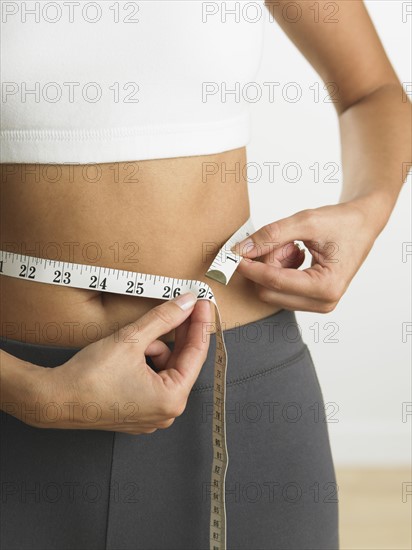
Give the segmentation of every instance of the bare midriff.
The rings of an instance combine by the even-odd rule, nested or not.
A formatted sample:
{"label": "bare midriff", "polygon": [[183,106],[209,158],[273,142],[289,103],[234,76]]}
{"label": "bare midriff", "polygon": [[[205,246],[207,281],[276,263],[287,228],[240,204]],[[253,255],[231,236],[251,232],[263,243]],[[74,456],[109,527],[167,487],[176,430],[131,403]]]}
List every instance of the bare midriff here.
{"label": "bare midriff", "polygon": [[[280,310],[278,306],[262,302],[257,295],[255,283],[235,272],[227,287],[204,276],[215,255],[226,241],[250,216],[248,189],[245,177],[246,149],[241,148],[218,154],[192,157],[89,165],[36,165],[18,164],[2,165],[1,202],[1,249],[38,257],[166,276],[204,281],[210,286],[218,303],[224,330],[256,321]],[[38,283],[0,275],[1,303],[0,334],[4,337],[31,343],[59,346],[82,347],[139,318],[162,301],[156,299],[131,296]],[[160,337],[164,341],[174,341],[174,330]]]}

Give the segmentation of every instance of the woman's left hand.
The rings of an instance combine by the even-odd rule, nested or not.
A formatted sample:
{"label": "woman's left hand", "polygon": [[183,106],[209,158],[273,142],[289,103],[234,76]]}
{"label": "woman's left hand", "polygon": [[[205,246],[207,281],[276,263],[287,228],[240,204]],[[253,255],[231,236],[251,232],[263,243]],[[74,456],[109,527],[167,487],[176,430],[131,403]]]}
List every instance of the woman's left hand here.
{"label": "woman's left hand", "polygon": [[[257,283],[257,294],[262,301],[279,305],[285,309],[327,313],[333,311],[354,276],[366,258],[379,232],[371,222],[372,214],[367,212],[367,205],[364,200],[354,200],[334,205],[304,210],[288,217],[264,226],[231,249],[244,257],[237,268],[237,272]],[[294,244],[294,240],[302,241],[312,255],[311,267],[301,270],[297,269],[304,261],[304,250],[299,251]]]}

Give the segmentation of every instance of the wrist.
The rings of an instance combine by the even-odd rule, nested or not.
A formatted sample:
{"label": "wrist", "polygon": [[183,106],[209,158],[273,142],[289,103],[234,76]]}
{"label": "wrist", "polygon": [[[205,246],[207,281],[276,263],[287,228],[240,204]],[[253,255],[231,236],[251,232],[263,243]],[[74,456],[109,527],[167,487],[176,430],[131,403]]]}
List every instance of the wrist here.
{"label": "wrist", "polygon": [[371,233],[375,238],[379,235],[386,225],[390,217],[392,211],[396,203],[396,197],[394,197],[390,194],[380,190],[378,191],[373,191],[347,199],[343,195],[340,202],[346,202],[359,210],[363,215],[365,222]]}
{"label": "wrist", "polygon": [[25,422],[31,424],[35,424],[36,420],[36,402],[39,402],[39,397],[44,391],[45,380],[44,371],[48,370],[15,357],[2,351],[1,354],[1,373],[0,396],[0,408],[6,413],[16,417]]}

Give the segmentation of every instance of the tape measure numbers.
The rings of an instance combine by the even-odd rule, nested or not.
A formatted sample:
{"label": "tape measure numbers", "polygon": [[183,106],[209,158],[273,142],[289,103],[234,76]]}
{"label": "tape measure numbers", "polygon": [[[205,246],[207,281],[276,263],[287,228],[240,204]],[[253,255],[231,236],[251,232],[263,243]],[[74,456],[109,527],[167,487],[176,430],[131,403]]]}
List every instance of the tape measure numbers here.
{"label": "tape measure numbers", "polygon": [[[214,363],[213,412],[212,445],[213,449],[213,457],[211,477],[210,550],[226,550],[226,530],[225,479],[228,462],[225,410],[226,394],[226,374],[228,362],[219,309],[211,288],[204,282],[196,280],[189,280],[88,265],[57,261],[0,251],[0,274],[30,281],[104,292],[160,299],[171,299],[188,291],[195,293],[199,299],[209,300],[215,305],[216,347]],[[250,217],[222,246],[205,275],[227,286],[242,257],[229,250],[233,245],[249,236],[255,231]]]}

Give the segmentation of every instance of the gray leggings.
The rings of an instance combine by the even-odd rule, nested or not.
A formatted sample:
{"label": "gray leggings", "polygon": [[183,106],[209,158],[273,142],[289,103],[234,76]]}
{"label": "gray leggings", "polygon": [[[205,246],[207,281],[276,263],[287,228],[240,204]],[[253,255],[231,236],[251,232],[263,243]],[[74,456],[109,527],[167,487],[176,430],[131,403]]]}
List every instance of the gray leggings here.
{"label": "gray leggings", "polygon": [[[213,362],[216,339],[212,334],[207,359],[189,397],[186,409],[169,428],[142,435],[94,430],[35,429],[6,413],[1,413],[1,550],[84,550],[209,550],[210,479],[212,460],[212,421]],[[299,334],[294,312],[283,310],[265,318],[224,332],[229,360],[227,379],[227,439],[229,462],[226,478],[227,550],[338,550],[338,506],[337,489],[321,390],[309,351]],[[24,343],[0,338],[0,347],[9,353],[38,365],[52,367],[60,365],[76,353],[77,349]]]}

